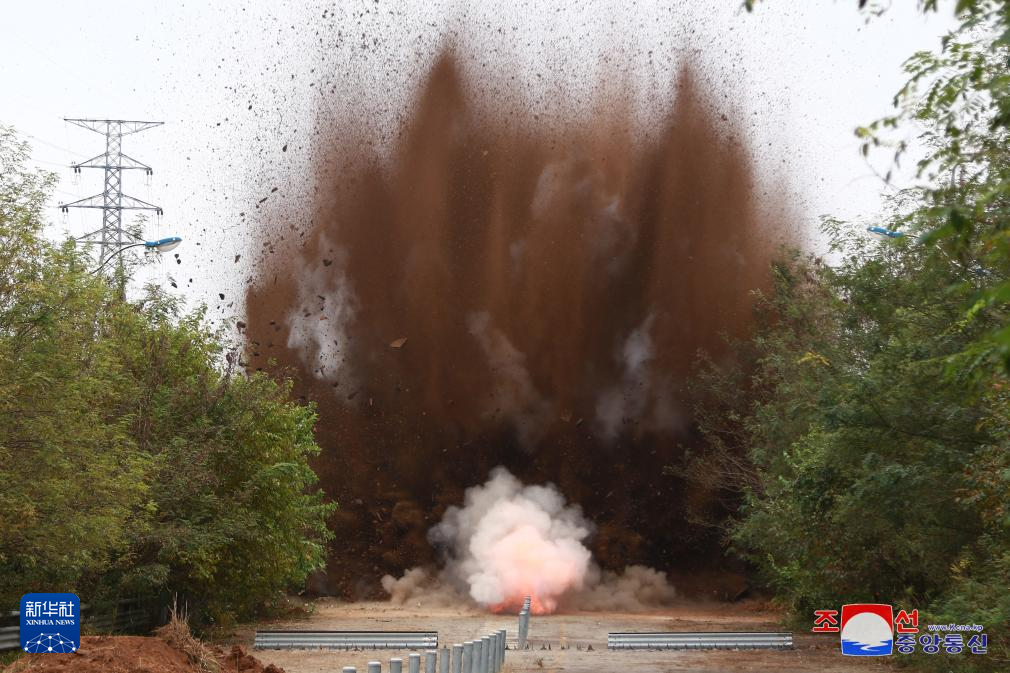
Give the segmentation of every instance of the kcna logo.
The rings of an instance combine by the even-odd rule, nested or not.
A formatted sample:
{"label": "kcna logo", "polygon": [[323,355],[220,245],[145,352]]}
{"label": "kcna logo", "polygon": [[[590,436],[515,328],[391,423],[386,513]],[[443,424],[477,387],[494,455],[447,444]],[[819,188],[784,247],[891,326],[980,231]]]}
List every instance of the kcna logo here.
{"label": "kcna logo", "polygon": [[838,610],[816,610],[814,632],[840,632],[842,654],[852,656],[886,656],[893,654],[895,625],[900,633],[918,632],[918,610],[913,610],[911,615],[903,610],[895,618],[892,606],[887,604],[848,604],[842,606],[840,625],[837,616]]}
{"label": "kcna logo", "polygon": [[841,621],[841,650],[843,655],[858,656],[882,656],[891,655],[893,650],[892,606],[880,604],[851,604],[842,606]]}
{"label": "kcna logo", "polygon": [[22,596],[20,607],[20,642],[23,650],[32,653],[74,653],[80,646],[80,634],[81,616],[80,601],[77,595],[70,593],[31,593]]}
{"label": "kcna logo", "polygon": [[984,627],[978,624],[929,624],[927,630],[932,633],[919,634],[919,616],[917,608],[911,611],[899,610],[896,615],[890,604],[848,604],[842,606],[840,622],[838,610],[815,610],[814,633],[840,633],[842,654],[850,656],[888,656],[895,652],[905,655],[914,653],[919,645],[923,654],[933,655],[943,652],[947,655],[958,655],[965,651],[974,655],[987,653],[987,635],[982,632]]}

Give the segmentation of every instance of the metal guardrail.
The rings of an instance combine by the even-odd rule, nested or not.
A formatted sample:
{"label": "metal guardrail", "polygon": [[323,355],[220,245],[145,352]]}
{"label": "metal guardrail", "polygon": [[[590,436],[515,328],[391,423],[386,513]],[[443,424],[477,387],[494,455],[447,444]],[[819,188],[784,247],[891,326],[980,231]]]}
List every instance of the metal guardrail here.
{"label": "metal guardrail", "polygon": [[12,649],[16,649],[20,647],[20,626],[14,626],[12,627],[4,627],[0,628],[0,651]]}
{"label": "metal guardrail", "polygon": [[394,632],[372,631],[257,631],[255,635],[254,649],[395,649],[420,650],[438,649],[438,632]]}
{"label": "metal guardrail", "polygon": [[[126,601],[119,604],[113,613],[89,616],[90,606],[86,605],[82,606],[82,610],[85,614],[82,624],[82,630],[86,631],[90,629],[99,632],[114,632],[125,631],[148,625],[151,616],[135,601]],[[20,626],[16,624],[11,626],[0,627],[0,651],[20,648]],[[19,611],[11,611],[4,617],[19,618]]]}
{"label": "metal guardrail", "polygon": [[727,632],[685,632],[677,633],[608,633],[608,649],[786,649],[793,648],[793,633]]}

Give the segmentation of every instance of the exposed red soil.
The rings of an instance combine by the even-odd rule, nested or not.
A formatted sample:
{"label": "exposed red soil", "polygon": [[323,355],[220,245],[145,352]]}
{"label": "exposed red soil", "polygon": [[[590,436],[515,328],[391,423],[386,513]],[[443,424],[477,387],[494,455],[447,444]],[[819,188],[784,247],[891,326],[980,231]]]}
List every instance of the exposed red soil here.
{"label": "exposed red soil", "polygon": [[[135,636],[84,636],[79,651],[72,654],[33,654],[25,656],[3,669],[3,673],[205,673],[209,670],[192,660],[183,652],[173,647],[160,638]],[[219,664],[219,673],[284,673],[283,669],[273,665],[265,665],[249,654],[240,646],[236,645],[228,652],[216,647],[210,647]]]}

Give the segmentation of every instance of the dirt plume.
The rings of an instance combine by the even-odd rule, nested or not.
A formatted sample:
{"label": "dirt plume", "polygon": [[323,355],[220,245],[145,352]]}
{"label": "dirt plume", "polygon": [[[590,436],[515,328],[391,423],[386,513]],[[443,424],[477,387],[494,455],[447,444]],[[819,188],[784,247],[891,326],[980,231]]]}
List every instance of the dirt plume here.
{"label": "dirt plume", "polygon": [[343,507],[331,522],[341,543],[317,589],[357,597],[377,594],[379,577],[436,561],[425,534],[471,485],[481,483],[495,465],[503,465],[526,483],[552,482],[599,525],[588,545],[604,569],[639,563],[661,568],[706,564],[720,553],[713,533],[685,524],[685,506],[716,500],[663,473],[692,441],[691,403],[683,387],[699,349],[722,354],[722,335],[743,336],[750,325],[751,290],[768,286],[768,264],[779,241],[776,203],[759,203],[749,152],[734,119],[716,108],[688,67],[676,79],[674,102],[660,128],[637,132],[630,104],[614,99],[602,102],[597,117],[545,124],[506,91],[493,101],[474,91],[452,52],[446,52],[433,67],[388,155],[343,125],[318,152],[317,191],[307,229],[282,220],[264,230],[269,249],[246,296],[249,366],[295,372],[299,394],[319,404],[318,440],[325,451],[315,465],[327,493]]}

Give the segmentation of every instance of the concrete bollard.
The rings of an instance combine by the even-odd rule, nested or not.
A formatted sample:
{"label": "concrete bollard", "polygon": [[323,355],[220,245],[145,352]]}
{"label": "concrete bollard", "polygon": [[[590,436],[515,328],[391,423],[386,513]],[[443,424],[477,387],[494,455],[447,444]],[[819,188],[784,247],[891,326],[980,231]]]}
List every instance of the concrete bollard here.
{"label": "concrete bollard", "polygon": [[420,653],[410,653],[408,656],[408,669],[409,673],[420,673]]}
{"label": "concrete bollard", "polygon": [[350,666],[346,666],[341,669],[342,673],[356,673],[356,667]]}
{"label": "concrete bollard", "polygon": [[474,665],[471,673],[487,673],[483,667],[484,660],[483,659],[483,641],[478,638],[473,641],[473,655]]}
{"label": "concrete bollard", "polygon": [[367,673],[381,673],[381,662],[377,661],[370,661],[367,665]]}
{"label": "concrete bollard", "polygon": [[390,658],[390,673],[402,673],[402,665],[403,661],[402,658]]}
{"label": "concrete bollard", "polygon": [[507,645],[507,629],[502,629],[499,631],[501,640],[500,659],[500,664],[499,668],[503,667],[505,662],[506,657]]}
{"label": "concrete bollard", "polygon": [[450,673],[450,649],[444,645],[439,654],[439,673]]}
{"label": "concrete bollard", "polygon": [[482,636],[483,671],[485,673],[492,673],[491,662],[492,662],[491,651],[491,640],[490,636]]}
{"label": "concrete bollard", "polygon": [[425,673],[437,673],[436,669],[437,653],[435,650],[429,650],[425,652]]}
{"label": "concrete bollard", "polygon": [[520,613],[519,618],[518,641],[519,649],[523,649],[526,644],[529,621],[529,612],[525,610]]}
{"label": "concrete bollard", "polygon": [[463,644],[453,644],[451,658],[451,663],[449,673],[463,673],[462,666],[463,648]]}
{"label": "concrete bollard", "polygon": [[463,645],[463,673],[475,673],[473,662],[473,641],[466,641]]}

